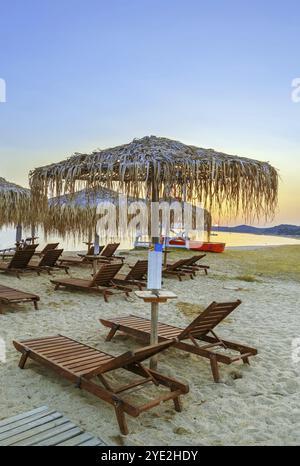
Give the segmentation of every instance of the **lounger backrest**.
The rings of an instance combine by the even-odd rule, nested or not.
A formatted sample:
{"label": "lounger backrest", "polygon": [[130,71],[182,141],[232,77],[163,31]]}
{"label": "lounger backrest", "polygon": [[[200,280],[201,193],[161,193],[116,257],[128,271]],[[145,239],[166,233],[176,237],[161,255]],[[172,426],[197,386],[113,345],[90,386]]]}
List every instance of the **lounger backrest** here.
{"label": "lounger backrest", "polygon": [[177,270],[186,265],[186,264],[189,259],[180,259],[174,263],[167,266],[166,269],[167,270],[173,271]]}
{"label": "lounger backrest", "polygon": [[58,247],[59,243],[50,243],[48,244],[47,244],[41,252],[40,254],[45,254],[49,251],[54,250]]}
{"label": "lounger backrest", "polygon": [[8,263],[8,268],[17,269],[23,269],[27,267],[27,266],[34,254],[34,250],[32,249],[26,250],[28,249],[24,250],[20,250],[16,251],[9,264]]}
{"label": "lounger backrest", "polygon": [[97,368],[91,371],[87,371],[84,375],[90,378],[100,374],[130,365],[140,363],[161,352],[165,350],[176,343],[176,340],[170,340],[166,342],[159,343],[155,345],[144,347],[133,352],[129,351],[120,355],[109,361],[101,365]]}
{"label": "lounger backrest", "polygon": [[130,271],[126,277],[127,280],[141,280],[143,279],[147,272],[148,266],[148,261],[146,260],[138,260]]}
{"label": "lounger backrest", "polygon": [[190,260],[189,258],[185,264],[185,266],[191,266],[195,264],[200,260],[206,256],[206,254],[203,254],[199,255],[195,255],[190,258]]}
{"label": "lounger backrest", "polygon": [[53,267],[55,266],[57,261],[63,252],[63,249],[52,249],[54,250],[50,250],[45,253],[39,263],[39,266],[42,267]]}
{"label": "lounger backrest", "polygon": [[101,256],[106,257],[112,257],[115,252],[119,246],[121,244],[119,243],[110,243],[102,250],[101,255]]}
{"label": "lounger backrest", "polygon": [[35,251],[39,245],[40,244],[25,244],[23,248],[20,250],[26,251],[24,250],[28,251],[31,250]]}
{"label": "lounger backrest", "polygon": [[234,310],[238,306],[242,303],[238,300],[234,302],[227,302],[221,303],[213,302],[196,318],[177,336],[181,340],[187,338],[189,334],[195,337],[202,336],[206,334],[211,330],[212,330]]}
{"label": "lounger backrest", "polygon": [[117,264],[113,264],[103,265],[97,273],[93,278],[90,285],[91,287],[102,286],[110,286],[111,282],[122,266],[122,265],[123,264],[119,263]]}

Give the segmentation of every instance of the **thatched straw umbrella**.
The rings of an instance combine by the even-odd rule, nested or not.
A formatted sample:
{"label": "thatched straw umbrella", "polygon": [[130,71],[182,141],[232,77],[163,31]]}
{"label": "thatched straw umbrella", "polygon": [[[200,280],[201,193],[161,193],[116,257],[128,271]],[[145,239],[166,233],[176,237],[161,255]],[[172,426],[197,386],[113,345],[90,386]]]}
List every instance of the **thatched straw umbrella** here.
{"label": "thatched straw umbrella", "polygon": [[0,178],[0,227],[7,226],[17,226],[17,232],[16,241],[20,242],[22,232],[20,226],[28,227],[33,225],[34,220],[31,202],[31,193],[29,189],[10,182],[1,177]]}
{"label": "thatched straw umbrella", "polygon": [[[49,199],[49,208],[43,222],[44,231],[46,235],[53,234],[57,234],[63,237],[72,237],[77,239],[81,239],[85,236],[91,237],[91,235],[95,230],[99,216],[97,209],[101,203],[105,206],[107,202],[113,204],[117,210],[117,221],[119,217],[119,208],[128,208],[130,212],[125,212],[126,222],[130,224],[130,220],[134,218],[140,204],[145,202],[145,199],[138,199],[131,197],[126,198],[127,202],[126,206],[122,203],[124,197],[122,194],[107,188],[101,187],[94,191],[88,191],[82,190],[72,195],[67,194]],[[205,230],[209,235],[211,228],[211,216],[206,210],[204,213],[204,226]],[[151,215],[150,211],[151,207],[149,202],[147,202],[146,221],[150,220]],[[196,224],[196,217],[195,206],[191,206],[192,210],[192,223]],[[129,239],[136,233],[136,228],[132,231],[127,231]],[[171,207],[174,202],[178,205],[178,200],[173,198],[169,202]],[[174,212],[170,212],[170,220],[174,222]],[[105,231],[100,231],[103,235],[103,239],[108,237]],[[118,231],[118,222],[117,225],[117,236],[121,236]]]}
{"label": "thatched straw umbrella", "polygon": [[[130,143],[109,149],[97,150],[90,154],[77,154],[64,161],[36,169],[29,175],[34,198],[40,202],[42,198],[46,199],[48,192],[58,196],[67,193],[74,193],[82,188],[91,189],[103,186],[121,191],[136,198],[141,197],[150,199],[154,202],[158,202],[160,198],[180,197],[188,201],[196,200],[212,211],[224,212],[236,215],[239,211],[248,218],[263,216],[267,218],[273,215],[277,204],[278,178],[277,172],[269,163],[226,154],[209,149],[205,149],[183,144],[177,141],[152,136],[134,140]],[[152,343],[157,342],[157,306],[152,305]],[[157,243],[157,238],[152,239]]]}
{"label": "thatched straw umbrella", "polygon": [[261,217],[270,218],[274,213],[277,203],[278,177],[277,172],[269,163],[226,154],[209,149],[198,148],[165,138],[152,136],[134,140],[130,143],[109,149],[97,150],[90,154],[76,154],[69,159],[33,170],[30,175],[30,182],[34,197],[40,202],[50,192],[54,197],[67,193],[74,193],[82,188],[93,189],[102,186],[124,192],[136,198],[151,195],[152,201],[171,196],[184,198],[188,201],[197,200],[210,210],[235,214],[241,213],[248,218]]}

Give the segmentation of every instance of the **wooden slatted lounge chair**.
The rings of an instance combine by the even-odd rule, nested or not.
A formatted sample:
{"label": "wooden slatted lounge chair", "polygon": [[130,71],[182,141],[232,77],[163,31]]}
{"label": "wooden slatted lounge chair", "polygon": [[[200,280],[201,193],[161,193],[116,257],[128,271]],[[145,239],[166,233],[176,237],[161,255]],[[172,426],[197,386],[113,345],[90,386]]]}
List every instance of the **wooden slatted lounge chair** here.
{"label": "wooden slatted lounge chair", "polygon": [[37,251],[36,250],[35,255],[41,256],[40,257],[44,255],[49,251],[56,250],[59,244],[60,243],[48,243],[41,251]]}
{"label": "wooden slatted lounge chair", "polygon": [[145,275],[147,274],[148,264],[148,260],[138,260],[128,273],[129,274],[117,274],[112,281],[116,284],[133,286],[137,286],[141,291],[147,285],[145,279]]}
{"label": "wooden slatted lounge chair", "polygon": [[20,274],[31,270],[27,267],[34,254],[34,250],[32,249],[27,250],[22,250],[16,251],[14,255],[9,262],[0,261],[0,271],[13,274],[20,278]]}
{"label": "wooden slatted lounge chair", "polygon": [[59,257],[60,257],[63,251],[63,249],[50,249],[43,255],[39,262],[33,263],[35,262],[30,262],[29,265],[30,268],[35,271],[39,274],[44,271],[48,272],[51,276],[51,272],[56,269],[63,269],[68,275],[69,267],[67,266],[58,264]]}
{"label": "wooden slatted lounge chair", "polygon": [[123,263],[126,257],[114,255],[116,254],[115,253],[120,244],[121,243],[109,243],[108,245],[104,247],[99,256],[98,260],[101,262],[110,262],[114,260],[121,260]]}
{"label": "wooden slatted lounge chair", "polygon": [[[50,337],[40,338],[12,342],[15,347],[22,355],[18,366],[23,369],[28,357],[41,364],[54,370],[62,377],[73,383],[79,388],[84,389],[110,404],[114,407],[118,423],[122,434],[126,435],[128,430],[125,413],[135,417],[145,411],[157,406],[164,401],[173,400],[176,411],[181,411],[180,396],[188,392],[188,386],[155,371],[150,370],[141,363],[147,359],[173,345],[173,341],[165,342],[143,348],[133,352],[129,351],[116,357],[104,352],[81,343],[66,336],[58,335]],[[123,398],[122,394],[142,387],[147,383],[151,383],[156,386],[161,385],[167,387],[170,391],[141,406],[128,400],[128,395]],[[114,371],[114,381],[117,376],[117,372],[120,368],[123,376],[123,370],[139,375],[139,379],[118,387],[113,387],[107,376],[108,372]],[[136,394],[133,400],[136,401]]]}
{"label": "wooden slatted lounge chair", "polygon": [[120,293],[125,293],[126,296],[129,296],[129,294],[132,290],[131,288],[116,284],[113,283],[113,279],[119,271],[123,264],[117,263],[119,264],[106,264],[102,266],[94,277],[90,280],[78,278],[63,279],[59,279],[51,280],[52,283],[56,285],[54,290],[58,290],[60,287],[64,287],[68,289],[75,289],[85,291],[94,292],[98,292],[102,293],[104,298],[105,302],[108,302],[108,296],[113,294]]}
{"label": "wooden slatted lounge chair", "polygon": [[38,310],[38,301],[40,300],[39,296],[38,296],[34,294],[25,292],[15,289],[2,285],[0,285],[0,302],[4,303],[5,304],[10,304],[21,303],[32,302],[36,310],[37,308]]}
{"label": "wooden slatted lounge chair", "polygon": [[194,274],[195,275],[197,271],[202,270],[203,270],[206,275],[208,274],[208,270],[210,267],[206,265],[199,264],[197,263],[205,257],[206,257],[206,254],[203,254],[199,255],[195,255],[188,259],[184,265],[183,266],[183,270],[192,270]]}
{"label": "wooden slatted lounge chair", "polygon": [[[230,364],[241,360],[245,363],[249,363],[249,357],[257,354],[257,350],[239,343],[224,340],[216,335],[214,328],[230,314],[235,308],[241,304],[240,300],[233,302],[227,302],[221,303],[213,302],[196,318],[184,329],[159,322],[158,331],[159,341],[163,341],[176,338],[180,341],[174,347],[210,359],[211,366],[213,377],[215,382],[219,382],[220,377],[219,372],[218,363]],[[122,317],[118,317],[107,320],[100,318],[100,322],[111,329],[107,337],[107,341],[111,340],[117,331],[121,331],[145,342],[149,341],[151,324],[149,320],[132,315]],[[227,349],[241,354],[233,356],[225,353]],[[206,342],[201,346],[199,342]],[[219,349],[223,352],[214,351]]]}
{"label": "wooden slatted lounge chair", "polygon": [[35,251],[38,246],[38,244],[21,244],[21,245],[15,248],[7,250],[6,252],[1,253],[2,259],[11,258],[14,256],[16,251],[28,251],[33,250],[35,253]]}
{"label": "wooden slatted lounge chair", "polygon": [[[85,256],[89,255],[87,256],[93,256],[95,252],[95,249],[93,245],[91,246],[90,246],[87,253],[85,254],[76,254],[80,257],[84,257],[88,262],[90,260]],[[97,255],[99,255],[104,248],[104,246],[99,246],[99,251]]]}
{"label": "wooden slatted lounge chair", "polygon": [[0,421],[0,446],[106,446],[104,441],[85,431],[72,422],[62,414],[45,406],[43,406],[27,412],[19,414],[9,418]]}
{"label": "wooden slatted lounge chair", "polygon": [[[58,261],[61,265],[65,264],[74,265],[84,265],[91,264],[91,260],[85,256],[87,255],[85,254],[77,254],[78,257],[69,256],[63,257]],[[88,255],[93,256],[94,254],[94,246],[91,246],[88,251]],[[98,255],[100,254],[104,247],[105,246],[100,246]]]}
{"label": "wooden slatted lounge chair", "polygon": [[169,264],[164,268],[162,272],[163,276],[167,276],[169,275],[173,276],[177,276],[180,281],[182,281],[182,277],[189,276],[192,280],[194,277],[194,272],[192,269],[190,270],[184,268],[186,263],[187,263],[188,259],[181,259],[175,262],[176,263]]}
{"label": "wooden slatted lounge chair", "polygon": [[89,264],[89,261],[84,257],[79,257],[65,256],[67,257],[63,257],[58,261],[60,265],[68,265],[72,266],[79,265],[84,265]]}

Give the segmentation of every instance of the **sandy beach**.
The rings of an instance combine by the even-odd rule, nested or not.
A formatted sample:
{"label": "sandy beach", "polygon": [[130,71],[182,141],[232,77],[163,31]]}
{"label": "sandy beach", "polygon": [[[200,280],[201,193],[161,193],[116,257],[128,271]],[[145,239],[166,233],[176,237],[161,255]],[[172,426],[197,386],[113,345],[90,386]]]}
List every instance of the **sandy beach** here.
{"label": "sandy beach", "polygon": [[[19,355],[11,344],[14,338],[36,337],[62,333],[115,355],[142,345],[138,342],[121,334],[108,344],[104,341],[107,331],[99,322],[100,317],[106,318],[129,313],[150,317],[150,308],[133,295],[128,301],[122,296],[113,296],[108,304],[98,295],[64,291],[55,292],[47,274],[23,276],[21,280],[2,274],[0,280],[2,284],[39,294],[41,298],[40,309],[36,312],[30,304],[2,307],[0,336],[7,345],[6,363],[0,363],[0,419],[44,405],[62,412],[73,421],[111,445],[297,445],[300,440],[300,362],[292,359],[292,341],[299,337],[300,319],[299,309],[300,246],[281,246],[269,248],[227,251],[223,254],[208,255],[203,262],[210,266],[208,277],[200,272],[195,280],[164,279],[164,288],[176,293],[178,299],[160,307],[160,321],[184,327],[212,301],[242,300],[242,305],[228,317],[218,330],[219,336],[256,347],[259,353],[251,359],[251,366],[238,364],[220,367],[222,381],[218,385],[213,382],[208,360],[171,349],[160,355],[159,370],[190,385],[190,393],[183,397],[183,413],[175,413],[172,403],[166,403],[135,418],[128,416],[129,436],[120,435],[112,406],[76,388],[50,371],[31,361],[23,371],[18,368]],[[92,269],[72,267],[71,276],[88,277]],[[139,258],[147,256],[145,251],[133,251],[128,256],[127,262],[132,264]],[[176,259],[187,252],[173,252],[170,259]],[[64,272],[57,272],[54,276],[64,276]],[[143,392],[138,392],[138,397],[144,398]]]}

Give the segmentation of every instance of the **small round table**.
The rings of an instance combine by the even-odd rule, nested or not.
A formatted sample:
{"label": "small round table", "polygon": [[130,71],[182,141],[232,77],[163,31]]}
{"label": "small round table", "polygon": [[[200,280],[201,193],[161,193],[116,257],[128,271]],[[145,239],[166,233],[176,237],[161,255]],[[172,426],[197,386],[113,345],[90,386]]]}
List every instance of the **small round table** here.
{"label": "small round table", "polygon": [[[177,295],[170,291],[162,290],[147,290],[143,291],[136,291],[135,293],[138,298],[143,299],[145,303],[151,303],[151,329],[150,344],[155,346],[158,342],[158,319],[159,303],[166,303],[169,299],[173,299],[177,298]],[[150,360],[150,368],[154,370],[157,368],[157,356],[153,356]]]}

